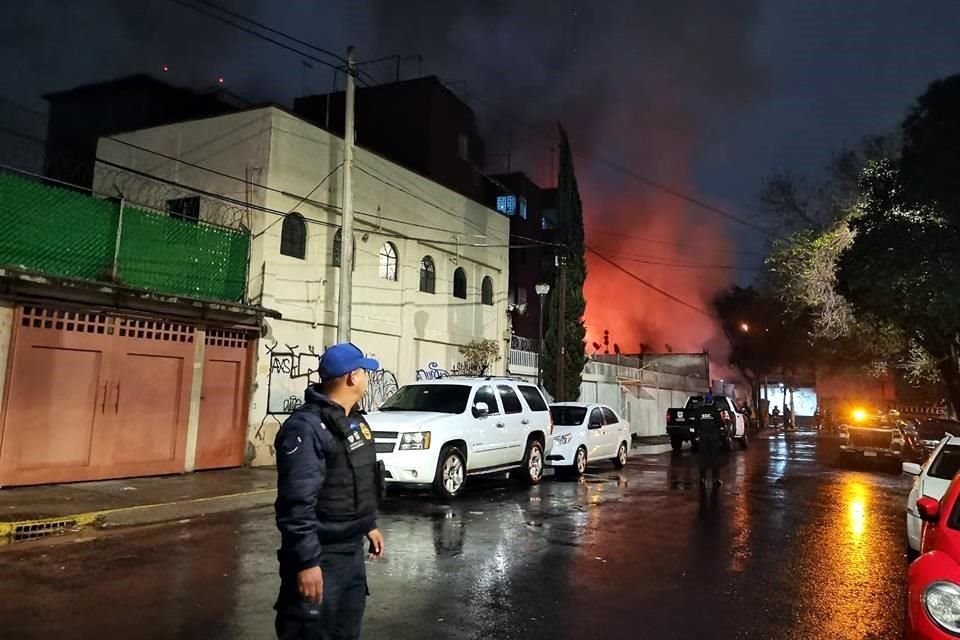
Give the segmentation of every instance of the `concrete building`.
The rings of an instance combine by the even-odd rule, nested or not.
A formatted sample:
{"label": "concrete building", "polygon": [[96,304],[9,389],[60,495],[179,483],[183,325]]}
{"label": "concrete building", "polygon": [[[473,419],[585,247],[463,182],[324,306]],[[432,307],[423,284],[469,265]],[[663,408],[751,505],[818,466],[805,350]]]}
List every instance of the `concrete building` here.
{"label": "concrete building", "polygon": [[[249,228],[251,236],[247,301],[279,313],[282,319],[265,318],[253,357],[248,418],[248,460],[257,465],[273,462],[272,441],[280,422],[301,402],[303,389],[314,377],[320,353],[336,340],[342,188],[342,139],[296,115],[273,106],[121,134],[98,143],[97,189],[137,194],[176,217]],[[366,404],[373,407],[401,384],[455,370],[460,361],[458,347],[476,339],[490,339],[501,344],[501,358],[493,372],[502,373],[507,365],[510,333],[507,313],[509,218],[364,148],[356,148],[353,184],[356,218],[352,321],[354,342],[381,362],[383,369],[374,375]],[[235,200],[235,206],[224,208],[222,198]]]}
{"label": "concrete building", "polygon": [[535,344],[538,338],[540,316],[539,301],[535,288],[538,283],[555,284],[555,250],[545,243],[552,242],[555,225],[555,189],[542,189],[523,172],[493,175],[488,183],[487,198],[488,203],[510,219],[510,230],[511,236],[509,297],[511,304],[526,305],[526,313],[513,315],[513,330],[515,335],[522,339],[517,345]]}
{"label": "concrete building", "polygon": [[[475,115],[472,109],[435,76],[426,76],[397,82],[357,88],[355,101],[356,140],[358,144],[478,202],[483,202],[486,179],[483,175],[484,159],[484,143],[478,132]],[[294,112],[342,137],[344,128],[345,93],[337,92],[300,98],[295,101]]]}

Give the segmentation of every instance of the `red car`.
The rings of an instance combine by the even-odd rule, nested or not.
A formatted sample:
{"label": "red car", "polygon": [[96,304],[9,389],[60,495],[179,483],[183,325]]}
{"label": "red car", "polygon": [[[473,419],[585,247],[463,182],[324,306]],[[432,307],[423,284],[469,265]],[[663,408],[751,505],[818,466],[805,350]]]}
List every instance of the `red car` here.
{"label": "red car", "polygon": [[927,497],[921,497],[917,503],[919,514],[924,522],[921,546],[921,556],[909,566],[908,575],[907,631],[904,637],[908,640],[947,640],[960,638],[960,475],[957,475],[940,501]]}

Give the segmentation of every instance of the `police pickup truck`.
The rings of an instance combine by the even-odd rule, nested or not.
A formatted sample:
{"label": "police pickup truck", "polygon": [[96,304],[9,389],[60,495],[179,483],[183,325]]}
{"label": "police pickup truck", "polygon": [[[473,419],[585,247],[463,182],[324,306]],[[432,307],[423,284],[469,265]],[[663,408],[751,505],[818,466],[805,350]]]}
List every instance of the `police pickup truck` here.
{"label": "police pickup truck", "polygon": [[[702,412],[706,410],[704,395],[691,395],[683,408],[671,408],[666,411],[666,428],[673,450],[679,450],[686,441],[691,442],[691,446],[695,451],[698,447],[698,434],[697,419]],[[732,448],[732,441],[736,440],[742,450],[748,447],[745,416],[737,411],[734,403],[729,397],[720,395],[713,397],[714,404],[719,412],[723,422],[723,426],[721,434],[723,447],[728,450]]]}

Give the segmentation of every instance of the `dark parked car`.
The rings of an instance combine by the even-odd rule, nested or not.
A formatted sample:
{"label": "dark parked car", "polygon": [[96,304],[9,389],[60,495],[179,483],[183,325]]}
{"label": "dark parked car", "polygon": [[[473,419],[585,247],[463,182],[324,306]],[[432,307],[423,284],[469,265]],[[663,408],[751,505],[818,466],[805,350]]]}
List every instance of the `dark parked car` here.
{"label": "dark parked car", "polygon": [[945,435],[960,436],[960,421],[946,418],[928,418],[908,421],[905,430],[907,450],[910,458],[920,461],[925,460],[936,447]]}

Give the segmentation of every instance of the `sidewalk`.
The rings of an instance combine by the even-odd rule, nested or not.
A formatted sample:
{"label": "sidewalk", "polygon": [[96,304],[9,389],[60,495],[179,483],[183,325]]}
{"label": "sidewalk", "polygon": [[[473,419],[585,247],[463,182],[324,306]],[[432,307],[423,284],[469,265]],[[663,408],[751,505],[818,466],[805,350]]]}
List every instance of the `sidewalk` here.
{"label": "sidewalk", "polygon": [[271,468],[258,468],[200,472],[183,475],[0,489],[0,545],[45,537],[55,534],[77,531],[86,527],[110,527],[151,524],[197,517],[212,513],[270,505],[275,497],[275,470]]}
{"label": "sidewalk", "polygon": [[633,438],[631,445],[631,454],[644,455],[655,455],[671,451],[670,439],[668,435],[664,434],[662,435]]}

